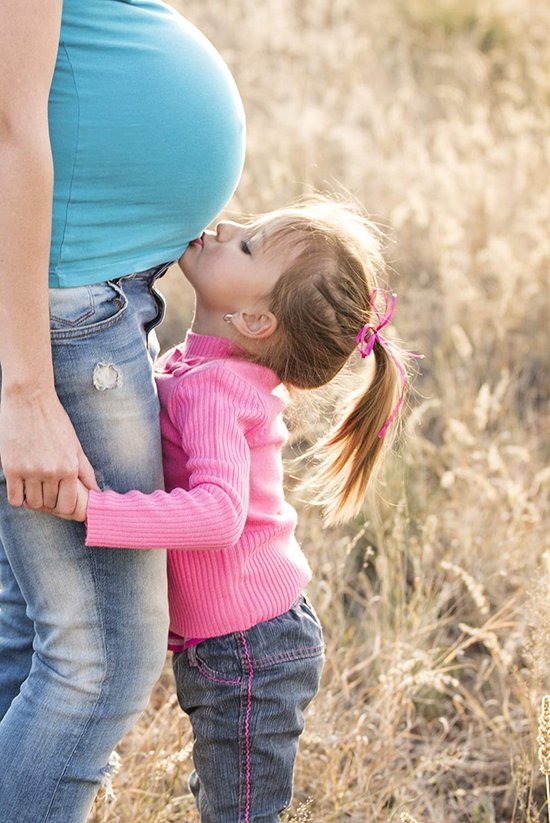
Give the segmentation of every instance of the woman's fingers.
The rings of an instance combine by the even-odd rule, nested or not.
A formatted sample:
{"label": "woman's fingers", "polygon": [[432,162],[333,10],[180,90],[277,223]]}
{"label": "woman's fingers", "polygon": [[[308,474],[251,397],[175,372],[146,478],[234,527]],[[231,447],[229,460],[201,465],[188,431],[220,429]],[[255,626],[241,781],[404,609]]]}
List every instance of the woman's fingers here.
{"label": "woman's fingers", "polygon": [[46,482],[42,481],[42,489],[43,505],[44,507],[53,509],[57,505],[58,495],[58,484],[55,482]]}
{"label": "woman's fingers", "polygon": [[25,492],[23,479],[20,477],[11,477],[6,474],[7,494],[8,502],[13,506],[22,506],[25,501]]}
{"label": "woman's fingers", "polygon": [[55,514],[66,515],[71,515],[75,510],[77,504],[78,496],[77,479],[64,479],[59,484],[56,504],[49,507],[55,510]]}
{"label": "woman's fingers", "polygon": [[50,392],[36,393],[28,395],[3,395],[0,410],[0,455],[7,484],[8,498],[11,505],[20,506],[24,504],[34,510],[45,509],[58,511],[62,515],[70,515],[74,512],[78,499],[77,479],[80,473],[86,478],[86,485],[97,489],[94,472],[86,457],[70,420],[55,394]]}
{"label": "woman's fingers", "polygon": [[29,508],[35,510],[42,508],[44,505],[42,484],[39,480],[27,479],[24,483],[24,497],[26,505]]}

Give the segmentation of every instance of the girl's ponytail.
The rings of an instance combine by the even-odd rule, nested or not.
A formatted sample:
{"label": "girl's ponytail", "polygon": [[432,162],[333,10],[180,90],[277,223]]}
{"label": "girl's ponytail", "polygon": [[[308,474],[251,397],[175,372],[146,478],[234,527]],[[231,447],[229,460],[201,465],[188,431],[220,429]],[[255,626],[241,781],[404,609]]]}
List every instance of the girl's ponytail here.
{"label": "girl's ponytail", "polygon": [[403,395],[406,355],[392,343],[375,341],[372,351],[374,355],[374,373],[367,387],[352,394],[343,418],[324,439],[309,450],[308,456],[315,456],[315,465],[306,482],[307,488],[316,490],[313,502],[323,507],[326,525],[332,525],[349,520],[358,514],[382,452],[389,448],[394,438],[397,420]]}

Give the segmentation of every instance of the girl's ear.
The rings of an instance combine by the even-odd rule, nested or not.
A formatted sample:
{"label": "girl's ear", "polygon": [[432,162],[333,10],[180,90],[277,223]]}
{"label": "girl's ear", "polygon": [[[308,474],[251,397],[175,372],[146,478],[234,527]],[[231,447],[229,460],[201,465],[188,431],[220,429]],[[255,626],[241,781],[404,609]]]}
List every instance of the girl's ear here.
{"label": "girl's ear", "polygon": [[232,323],[236,329],[242,336],[253,339],[261,339],[269,337],[277,329],[277,320],[274,314],[268,311],[255,314],[240,311],[232,314]]}

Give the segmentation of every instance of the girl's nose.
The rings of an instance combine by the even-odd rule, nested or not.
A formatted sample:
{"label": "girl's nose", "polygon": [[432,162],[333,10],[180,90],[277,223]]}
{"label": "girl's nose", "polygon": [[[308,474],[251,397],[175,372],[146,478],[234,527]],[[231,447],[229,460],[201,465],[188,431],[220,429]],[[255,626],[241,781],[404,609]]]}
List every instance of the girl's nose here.
{"label": "girl's nose", "polygon": [[231,221],[220,221],[216,226],[216,237],[220,242],[224,242],[231,239],[238,228],[238,224]]}

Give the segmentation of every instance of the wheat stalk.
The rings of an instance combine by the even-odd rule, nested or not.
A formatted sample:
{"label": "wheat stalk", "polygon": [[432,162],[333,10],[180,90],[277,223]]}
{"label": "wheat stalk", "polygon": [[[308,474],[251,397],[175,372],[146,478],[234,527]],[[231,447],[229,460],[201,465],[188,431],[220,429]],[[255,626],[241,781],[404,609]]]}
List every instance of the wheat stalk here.
{"label": "wheat stalk", "polygon": [[541,710],[539,720],[537,740],[540,765],[540,771],[545,776],[548,818],[550,823],[550,783],[549,779],[550,773],[550,695],[546,695],[542,697]]}

